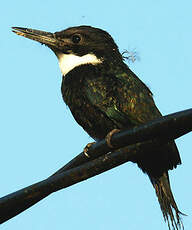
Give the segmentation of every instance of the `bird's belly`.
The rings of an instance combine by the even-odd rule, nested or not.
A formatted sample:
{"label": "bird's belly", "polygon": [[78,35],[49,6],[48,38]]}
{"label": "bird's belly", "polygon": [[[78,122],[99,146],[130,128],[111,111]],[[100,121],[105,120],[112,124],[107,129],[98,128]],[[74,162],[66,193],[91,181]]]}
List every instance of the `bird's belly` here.
{"label": "bird's belly", "polygon": [[83,104],[85,105],[81,105],[81,107],[77,108],[76,106],[71,107],[69,106],[70,109],[74,117],[77,122],[93,139],[98,140],[105,138],[108,133],[112,130],[116,128],[121,128],[111,120],[102,112],[98,109],[92,105],[88,104]]}

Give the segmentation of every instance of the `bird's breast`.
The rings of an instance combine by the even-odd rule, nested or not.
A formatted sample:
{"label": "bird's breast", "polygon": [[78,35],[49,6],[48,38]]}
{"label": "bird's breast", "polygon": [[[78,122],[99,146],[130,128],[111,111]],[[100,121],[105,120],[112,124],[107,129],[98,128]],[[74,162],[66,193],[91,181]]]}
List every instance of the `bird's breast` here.
{"label": "bird's breast", "polygon": [[[61,89],[63,98],[65,102],[71,111],[73,116],[79,125],[83,127],[83,128],[89,135],[95,139],[103,139],[112,129],[117,128],[115,124],[111,121],[101,109],[99,104],[97,104],[97,99],[94,103],[90,101],[89,96],[90,96],[89,92],[91,91],[94,96],[94,87],[90,84],[89,86],[89,79],[99,79],[97,70],[91,67],[90,65],[90,69],[86,67],[86,71],[82,71],[81,68],[74,71],[67,75],[63,78],[62,85]],[[103,97],[106,97],[106,92],[103,92]],[[96,98],[96,93],[95,96]]]}

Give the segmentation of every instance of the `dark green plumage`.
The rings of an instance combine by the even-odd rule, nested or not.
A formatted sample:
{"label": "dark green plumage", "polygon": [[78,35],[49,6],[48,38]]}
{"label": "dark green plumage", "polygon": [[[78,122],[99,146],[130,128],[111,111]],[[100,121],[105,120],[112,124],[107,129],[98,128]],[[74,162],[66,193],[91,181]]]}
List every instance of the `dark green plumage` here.
{"label": "dark green plumage", "polygon": [[[64,101],[69,107],[76,121],[83,127],[86,132],[96,140],[103,139],[112,130],[116,128],[121,129],[125,129],[134,127],[161,116],[160,112],[155,105],[150,91],[136,76],[124,63],[120,63],[119,66],[108,64],[107,65],[103,64],[94,66],[89,64],[77,67],[71,71],[63,78],[62,85],[62,93]],[[176,147],[173,143],[166,146],[165,151],[161,154],[153,153],[154,158],[165,158],[165,162],[159,165],[159,160],[149,161],[147,160],[146,165],[152,163],[150,167],[146,167],[142,163],[149,156],[146,153],[146,158],[138,161],[139,166],[146,172],[155,176],[161,176],[163,171],[174,168],[181,161]],[[166,152],[168,148],[170,150],[168,155]],[[151,172],[153,167],[155,172]],[[152,155],[148,158],[151,159]]]}
{"label": "dark green plumage", "polygon": [[[69,107],[76,121],[83,127],[86,132],[96,140],[103,139],[112,130],[116,128],[120,129],[131,128],[161,116],[160,112],[155,105],[150,91],[135,75],[126,65],[120,63],[119,66],[113,65],[103,65],[103,64],[95,66],[91,65],[86,65],[77,67],[66,75],[63,79],[62,86],[62,93],[64,100]],[[165,220],[167,220],[169,225],[169,216],[173,227],[177,229],[180,225],[179,211],[173,197],[170,188],[169,180],[167,171],[174,168],[181,163],[180,157],[176,146],[174,142],[171,142],[156,151],[157,152],[147,153],[142,159],[138,159],[136,162],[141,169],[149,175],[151,181],[155,188]],[[175,209],[176,215],[176,221],[172,212],[172,208]],[[167,190],[168,198],[164,195],[164,187]],[[161,183],[165,181],[165,185]]]}
{"label": "dark green plumage", "polygon": [[[45,44],[52,49],[59,59],[68,55],[75,55],[78,57],[83,57],[87,54],[93,55],[101,62],[77,65],[64,74],[61,88],[64,101],[69,107],[75,119],[91,137],[97,140],[103,139],[112,129],[125,129],[134,127],[145,123],[151,120],[161,116],[161,114],[155,105],[151,92],[148,88],[128,67],[123,61],[123,58],[111,36],[106,32],[97,28],[86,26],[74,27],[53,34],[35,30],[28,30],[25,28],[15,28],[18,34]],[[142,158],[134,160],[142,170],[147,173],[155,189],[164,217],[170,228],[169,219],[172,225],[172,229],[177,229],[181,227],[182,223],[179,216],[180,213],[175,202],[171,191],[168,174],[168,170],[174,168],[181,163],[180,157],[175,142],[170,142],[150,154],[148,151]]]}

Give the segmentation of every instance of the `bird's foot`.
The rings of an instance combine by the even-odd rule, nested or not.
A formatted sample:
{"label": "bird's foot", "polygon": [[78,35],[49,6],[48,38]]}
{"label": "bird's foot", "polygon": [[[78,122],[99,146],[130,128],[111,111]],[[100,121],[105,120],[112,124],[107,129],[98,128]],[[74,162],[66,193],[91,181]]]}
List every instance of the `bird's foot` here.
{"label": "bird's foot", "polygon": [[114,134],[120,132],[120,130],[118,129],[114,129],[108,133],[105,138],[106,141],[108,146],[111,148],[115,148],[114,147],[111,143],[111,139],[113,135]]}
{"label": "bird's foot", "polygon": [[87,152],[88,152],[91,146],[97,142],[90,142],[92,143],[88,143],[85,147],[83,151],[84,155],[89,158],[90,158],[90,157]]}

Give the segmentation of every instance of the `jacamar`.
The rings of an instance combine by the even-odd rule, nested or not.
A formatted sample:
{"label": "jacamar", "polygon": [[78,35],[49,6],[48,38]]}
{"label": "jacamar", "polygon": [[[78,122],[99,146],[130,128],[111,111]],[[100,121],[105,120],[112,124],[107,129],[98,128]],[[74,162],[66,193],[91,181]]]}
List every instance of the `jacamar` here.
{"label": "jacamar", "polygon": [[[152,93],[148,87],[133,73],[125,63],[122,55],[119,51],[118,47],[109,33],[101,29],[88,26],[79,26],[66,29],[59,32],[51,33],[32,29],[17,27],[13,27],[13,31],[17,34],[36,41],[46,45],[56,54],[63,77],[61,89],[63,98],[65,102],[70,109],[72,114],[79,125],[96,141],[104,138],[113,130],[119,129],[119,130],[132,128],[138,126],[158,117],[162,116],[154,102]],[[171,230],[170,221],[173,229],[179,229],[182,225],[180,214],[181,214],[174,199],[171,189],[169,180],[168,171],[178,166],[181,162],[178,150],[173,140],[152,152],[148,152],[136,160],[136,162],[143,172],[147,173],[156,192],[164,218],[168,223],[169,228]]]}

